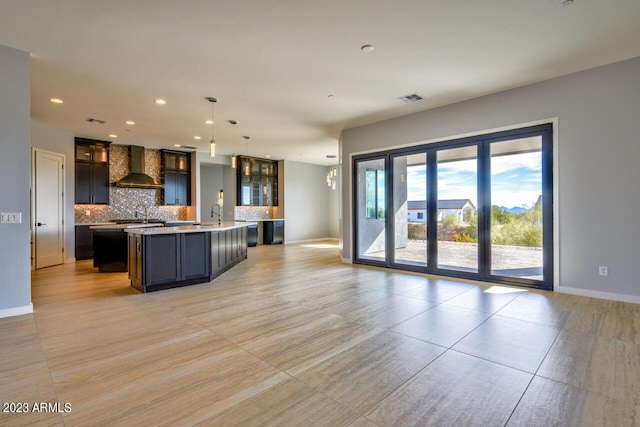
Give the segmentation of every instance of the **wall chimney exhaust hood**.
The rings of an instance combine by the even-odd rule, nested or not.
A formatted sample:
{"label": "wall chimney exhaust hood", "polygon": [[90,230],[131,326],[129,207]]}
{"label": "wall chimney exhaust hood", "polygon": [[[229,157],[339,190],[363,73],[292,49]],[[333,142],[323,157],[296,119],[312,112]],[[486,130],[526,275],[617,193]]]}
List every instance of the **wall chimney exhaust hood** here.
{"label": "wall chimney exhaust hood", "polygon": [[144,147],[138,146],[129,146],[130,168],[130,174],[129,174],[114,184],[116,187],[125,188],[162,189],[163,185],[153,178],[145,173],[145,151]]}

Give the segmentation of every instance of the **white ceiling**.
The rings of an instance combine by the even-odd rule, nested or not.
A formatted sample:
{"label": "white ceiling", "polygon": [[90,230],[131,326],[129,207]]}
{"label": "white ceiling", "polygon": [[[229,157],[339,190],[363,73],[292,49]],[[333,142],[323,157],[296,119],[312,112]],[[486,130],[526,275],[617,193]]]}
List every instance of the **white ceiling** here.
{"label": "white ceiling", "polygon": [[[243,135],[250,135],[249,154],[326,165],[337,163],[325,155],[338,155],[338,139],[343,129],[407,114],[634,57],[640,56],[640,0],[576,0],[572,6],[562,7],[560,0],[200,0],[0,0],[0,44],[32,52],[32,118],[80,136],[157,148],[171,148],[174,143],[196,145],[206,152],[212,129],[203,122],[211,116],[211,105],[203,97],[212,96],[220,100],[214,105],[215,135],[219,154],[233,153],[232,126],[226,120],[236,119],[236,153],[248,154]],[[408,105],[397,98],[416,92],[425,99]],[[376,47],[372,53],[363,53],[359,48],[367,43]],[[52,96],[65,100],[61,106],[48,102]],[[85,122],[90,117],[107,121],[102,125]],[[160,107],[152,101],[161,96],[168,104]],[[125,120],[135,120],[135,126],[125,126]]]}

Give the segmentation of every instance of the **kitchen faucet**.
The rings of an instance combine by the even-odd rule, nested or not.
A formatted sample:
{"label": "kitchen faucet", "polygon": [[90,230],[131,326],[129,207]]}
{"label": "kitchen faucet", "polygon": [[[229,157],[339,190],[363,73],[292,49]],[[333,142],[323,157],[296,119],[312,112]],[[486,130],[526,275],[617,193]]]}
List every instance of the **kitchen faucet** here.
{"label": "kitchen faucet", "polygon": [[146,224],[148,221],[148,208],[146,205],[142,205],[142,204],[135,207],[134,210],[135,217],[137,218],[138,214],[139,213],[138,208],[143,208],[144,212],[144,215],[143,224]]}
{"label": "kitchen faucet", "polygon": [[[211,216],[213,219],[214,213],[217,215],[218,221],[218,225],[221,225],[221,208],[219,204],[216,203],[212,205],[211,210]],[[217,207],[217,213],[215,212],[214,211],[214,207]]]}

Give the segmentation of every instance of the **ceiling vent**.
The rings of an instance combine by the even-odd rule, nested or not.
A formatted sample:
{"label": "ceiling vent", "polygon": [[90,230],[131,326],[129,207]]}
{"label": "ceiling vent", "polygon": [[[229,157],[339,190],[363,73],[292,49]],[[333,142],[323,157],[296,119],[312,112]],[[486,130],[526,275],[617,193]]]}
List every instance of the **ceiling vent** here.
{"label": "ceiling vent", "polygon": [[190,145],[179,144],[175,144],[174,147],[179,148],[181,148],[191,150],[197,150],[198,148],[198,147]]}
{"label": "ceiling vent", "polygon": [[416,93],[412,93],[414,94],[411,94],[397,98],[399,99],[405,103],[410,103],[419,101],[423,99],[421,96]]}
{"label": "ceiling vent", "polygon": [[93,118],[87,118],[86,121],[92,123],[105,124],[106,122],[107,121]]}

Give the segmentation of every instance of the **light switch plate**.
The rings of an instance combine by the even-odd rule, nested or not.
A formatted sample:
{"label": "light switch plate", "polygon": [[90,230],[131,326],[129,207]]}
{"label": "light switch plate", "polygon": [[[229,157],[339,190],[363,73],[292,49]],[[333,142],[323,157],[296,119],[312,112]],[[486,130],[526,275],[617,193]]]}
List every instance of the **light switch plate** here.
{"label": "light switch plate", "polygon": [[0,213],[0,223],[3,224],[18,224],[22,223],[21,217],[21,213],[20,212],[14,213],[9,213],[3,212],[5,213]]}

